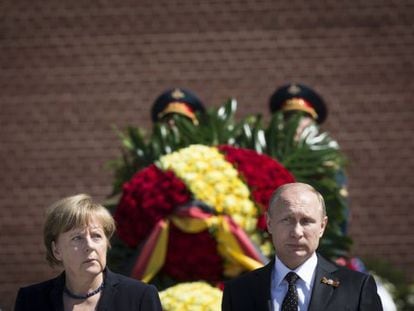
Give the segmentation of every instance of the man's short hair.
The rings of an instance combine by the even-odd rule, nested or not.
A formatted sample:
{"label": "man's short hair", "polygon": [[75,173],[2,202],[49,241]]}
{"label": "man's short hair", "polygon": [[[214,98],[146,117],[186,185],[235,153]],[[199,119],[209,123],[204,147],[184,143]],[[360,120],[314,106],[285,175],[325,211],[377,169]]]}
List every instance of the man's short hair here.
{"label": "man's short hair", "polygon": [[276,204],[280,199],[284,191],[286,191],[288,188],[296,185],[302,187],[307,190],[315,194],[317,197],[320,203],[320,205],[322,209],[322,215],[323,217],[327,216],[326,207],[325,202],[323,197],[315,188],[308,184],[295,182],[297,183],[288,183],[281,186],[276,189],[273,193],[269,201],[268,213],[269,215],[271,214],[271,210]]}

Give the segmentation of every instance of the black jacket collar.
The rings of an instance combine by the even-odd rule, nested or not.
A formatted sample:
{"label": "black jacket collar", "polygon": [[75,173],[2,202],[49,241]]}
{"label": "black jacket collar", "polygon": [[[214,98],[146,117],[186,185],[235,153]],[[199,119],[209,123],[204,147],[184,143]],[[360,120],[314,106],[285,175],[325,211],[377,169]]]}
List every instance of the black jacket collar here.
{"label": "black jacket collar", "polygon": [[[97,309],[98,311],[111,310],[111,302],[114,301],[113,297],[116,293],[117,289],[116,286],[119,282],[117,275],[112,272],[107,268],[105,268],[104,273],[104,280],[105,286],[102,293]],[[63,271],[60,275],[53,280],[53,287],[50,293],[50,300],[53,306],[53,310],[60,311],[64,311],[63,300],[63,292],[65,284],[65,274]]]}

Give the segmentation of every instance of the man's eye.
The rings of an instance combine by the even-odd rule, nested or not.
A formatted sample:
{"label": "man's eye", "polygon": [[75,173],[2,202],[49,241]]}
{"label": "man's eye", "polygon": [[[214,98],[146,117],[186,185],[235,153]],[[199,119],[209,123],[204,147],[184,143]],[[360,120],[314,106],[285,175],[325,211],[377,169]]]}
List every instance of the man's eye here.
{"label": "man's eye", "polygon": [[300,222],[304,225],[307,225],[313,223],[313,220],[311,219],[304,219]]}
{"label": "man's eye", "polygon": [[82,239],[82,237],[80,236],[75,236],[71,239],[74,241],[77,241]]}

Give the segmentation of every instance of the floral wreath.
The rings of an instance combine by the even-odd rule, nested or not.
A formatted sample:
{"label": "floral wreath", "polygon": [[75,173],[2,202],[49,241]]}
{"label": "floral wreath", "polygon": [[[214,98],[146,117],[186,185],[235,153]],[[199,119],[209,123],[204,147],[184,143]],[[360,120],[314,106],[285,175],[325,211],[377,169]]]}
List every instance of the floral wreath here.
{"label": "floral wreath", "polygon": [[[315,126],[308,126],[297,141],[295,131],[300,119],[283,120],[283,114],[275,113],[266,128],[262,124],[260,116],[250,116],[239,122],[233,121],[237,103],[230,99],[225,105],[209,111],[199,118],[200,123],[196,125],[184,118],[174,116],[174,128],[164,124],[155,124],[152,134],[147,138],[139,128],[128,127],[126,133],[120,133],[124,148],[123,157],[111,163],[115,170],[114,193],[114,201],[107,204],[114,214],[117,224],[117,234],[110,252],[109,262],[114,269],[146,282],[154,283],[160,289],[166,289],[160,293],[164,310],[179,310],[171,306],[180,304],[204,306],[206,310],[219,309],[218,300],[222,281],[261,266],[267,262],[273,251],[266,227],[264,215],[273,191],[283,184],[298,181],[312,184],[326,199],[330,222],[318,250],[328,257],[337,257],[348,252],[351,241],[340,228],[346,219],[346,198],[343,190],[335,179],[345,162],[336,142]],[[217,299],[213,308],[206,308],[211,302],[206,296]],[[187,295],[179,294],[180,289],[186,287]]]}
{"label": "floral wreath", "polygon": [[[266,262],[263,252],[256,247],[256,242],[260,246],[265,244],[263,225],[258,220],[262,218],[273,190],[283,184],[294,182],[294,178],[290,172],[274,159],[251,150],[224,145],[213,147],[201,145],[193,145],[161,157],[158,161],[134,175],[131,180],[125,183],[121,199],[115,213],[119,237],[132,248],[144,243],[143,249],[133,273],[135,277],[149,281],[160,271],[180,281],[196,280],[219,281],[226,277],[232,277],[247,269],[254,269]],[[191,249],[191,256],[182,256]],[[160,248],[164,242],[163,251],[153,251]]]}

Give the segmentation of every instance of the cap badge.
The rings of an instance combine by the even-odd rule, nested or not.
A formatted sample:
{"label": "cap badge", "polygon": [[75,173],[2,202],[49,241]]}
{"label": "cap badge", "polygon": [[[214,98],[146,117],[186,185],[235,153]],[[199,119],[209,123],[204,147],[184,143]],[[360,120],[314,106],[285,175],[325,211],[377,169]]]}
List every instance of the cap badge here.
{"label": "cap badge", "polygon": [[291,84],[293,85],[289,86],[288,91],[289,94],[294,95],[300,93],[301,90],[299,86],[295,84]]}
{"label": "cap badge", "polygon": [[171,93],[171,95],[173,98],[179,100],[177,99],[181,99],[185,97],[185,94],[179,89],[174,89]]}

